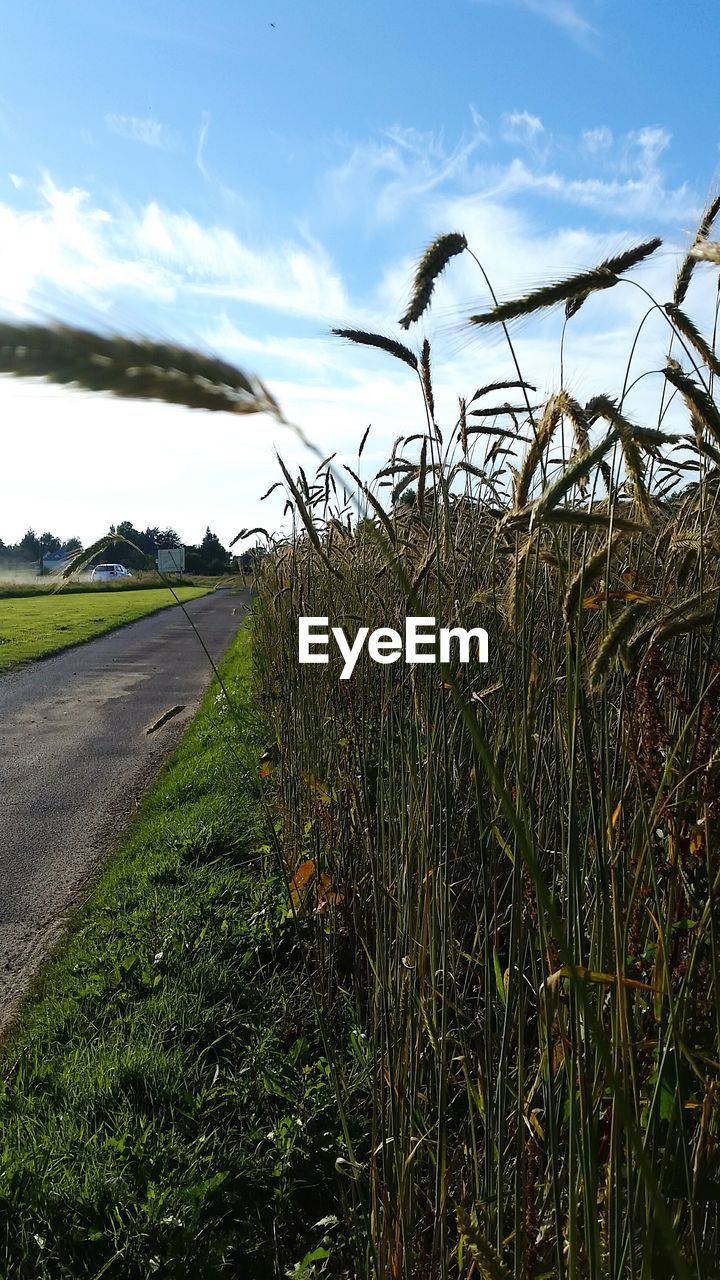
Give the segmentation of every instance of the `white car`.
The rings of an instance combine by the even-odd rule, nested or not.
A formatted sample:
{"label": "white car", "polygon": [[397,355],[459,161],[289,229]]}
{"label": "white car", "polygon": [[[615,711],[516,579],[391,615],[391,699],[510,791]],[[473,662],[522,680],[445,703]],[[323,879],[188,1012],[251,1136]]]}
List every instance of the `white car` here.
{"label": "white car", "polygon": [[113,563],[107,563],[96,566],[93,570],[91,576],[91,580],[95,581],[102,580],[108,580],[129,577],[133,576],[131,572],[121,564]]}

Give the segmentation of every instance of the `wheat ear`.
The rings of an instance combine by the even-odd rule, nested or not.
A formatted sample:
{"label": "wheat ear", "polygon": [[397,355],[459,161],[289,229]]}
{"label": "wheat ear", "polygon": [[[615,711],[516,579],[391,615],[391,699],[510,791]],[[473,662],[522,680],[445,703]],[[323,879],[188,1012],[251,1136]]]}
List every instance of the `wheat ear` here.
{"label": "wheat ear", "polygon": [[511,1275],[491,1242],[482,1234],[475,1218],[470,1216],[464,1209],[458,1208],[456,1212],[458,1228],[462,1237],[467,1241],[473,1260],[482,1280],[511,1280]]}
{"label": "wheat ear", "polygon": [[690,317],[678,306],[669,302],[665,307],[665,311],[680,334],[690,343],[713,374],[720,377],[720,362],[710,346]]}
{"label": "wheat ear", "polygon": [[570,624],[577,608],[583,588],[586,583],[591,583],[596,576],[606,569],[616,550],[618,543],[625,537],[625,533],[617,533],[613,538],[603,544],[597,552],[582,563],[578,571],[570,582],[564,601],[564,612],[566,623]]}
{"label": "wheat ear", "polygon": [[544,286],[520,298],[500,304],[487,312],[471,316],[469,322],[478,325],[486,325],[509,321],[566,302],[573,301],[579,305],[592,292],[614,286],[618,281],[619,276],[652,254],[662,243],[661,238],[654,238],[614,257],[606,259],[593,269]]}
{"label": "wheat ear", "polygon": [[[703,250],[707,247],[707,237],[720,210],[720,194],[718,194],[708,206],[701,219],[694,240],[681,265],[676,278],[673,295],[673,301],[676,306],[682,305],[686,295],[695,265],[697,260],[706,256]],[[720,261],[720,257],[716,259],[710,258],[709,260]]]}
{"label": "wheat ear", "polygon": [[642,602],[634,602],[624,609],[601,643],[591,667],[590,676],[591,686],[596,690],[600,689],[609,672],[613,658],[627,643],[635,626],[637,619],[648,606]]}
{"label": "wheat ear", "polygon": [[550,443],[561,416],[562,404],[558,396],[553,396],[548,400],[534,437],[526,454],[516,481],[513,506],[518,510],[527,504],[532,479],[541,460],[543,452]]}
{"label": "wheat ear", "polygon": [[418,359],[413,351],[398,341],[385,336],[361,330],[340,328],[334,328],[330,331],[335,335],[355,344],[370,346],[384,351],[405,363],[415,371],[418,372]]}
{"label": "wheat ear", "polygon": [[706,390],[697,384],[689,375],[684,372],[678,362],[669,358],[664,372],[667,380],[679,390],[690,412],[694,427],[700,427],[707,430],[716,442],[720,443],[720,413],[713,399]]}
{"label": "wheat ear", "polygon": [[710,240],[694,245],[690,252],[690,257],[695,260],[706,261],[716,264],[720,264],[720,242]]}
{"label": "wheat ear", "polygon": [[281,418],[280,407],[260,380],[215,357],[172,345],[98,334],[67,326],[56,325],[48,326],[0,323],[0,373],[29,377],[37,377],[95,392],[106,392],[120,397],[159,400],[192,408],[243,414],[265,412]]}
{"label": "wheat ear", "polygon": [[420,318],[429,305],[435,282],[451,258],[463,252],[467,247],[467,240],[462,233],[448,233],[438,237],[428,246],[419,262],[414,279],[411,299],[407,309],[399,323],[402,328],[407,330],[411,324]]}
{"label": "wheat ear", "polygon": [[541,494],[534,507],[533,518],[541,517],[555,508],[560,501],[579,479],[587,474],[593,466],[600,462],[618,440],[617,432],[613,429],[591,448],[576,455],[561,474],[552,481]]}
{"label": "wheat ear", "polygon": [[428,414],[432,423],[434,424],[435,418],[435,405],[431,378],[430,355],[430,344],[427,338],[423,341],[420,363],[420,376]]}

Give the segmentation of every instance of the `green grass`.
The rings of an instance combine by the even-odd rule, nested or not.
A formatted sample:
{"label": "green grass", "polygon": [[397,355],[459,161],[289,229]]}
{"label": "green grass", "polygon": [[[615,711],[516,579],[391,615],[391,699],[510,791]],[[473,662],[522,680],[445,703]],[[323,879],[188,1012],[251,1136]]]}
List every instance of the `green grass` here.
{"label": "green grass", "polygon": [[55,575],[39,577],[14,573],[4,574],[0,567],[0,600],[13,598],[46,596],[55,593],[61,585],[63,595],[80,594],[94,594],[106,592],[123,593],[159,589],[168,585],[175,587],[201,587],[212,589],[220,585],[241,590],[251,584],[251,576],[240,573],[221,575],[192,574],[188,575],[167,575],[163,578],[155,571],[134,571],[132,578],[93,581],[88,572],[64,581]]}
{"label": "green grass", "polygon": [[196,576],[172,576],[163,581],[157,573],[151,572],[134,574],[132,578],[93,581],[88,574],[64,580],[55,575],[40,577],[17,575],[4,576],[0,569],[0,599],[51,595],[61,587],[63,595],[105,592],[126,592],[139,591],[171,585],[188,587],[204,585],[214,586],[218,579],[211,580]]}
{"label": "green grass", "polygon": [[215,685],[71,930],[69,940],[43,975],[0,1060],[0,1275],[18,1280],[169,1277],[266,1276],[281,1274],[316,1248],[331,1247],[336,1228],[317,1222],[332,1212],[339,1140],[329,1066],[318,1045],[283,876],[269,851],[257,791],[257,762],[262,744],[252,706],[250,640],[246,623],[222,668],[237,712],[234,720]]}
{"label": "green grass", "polygon": [[[110,591],[68,595],[62,594],[12,599],[0,599],[0,673],[27,661],[41,658],[65,648],[91,639],[124,624],[174,604],[175,599],[167,587],[127,593]],[[203,587],[183,587],[175,590],[183,602],[207,593]]]}

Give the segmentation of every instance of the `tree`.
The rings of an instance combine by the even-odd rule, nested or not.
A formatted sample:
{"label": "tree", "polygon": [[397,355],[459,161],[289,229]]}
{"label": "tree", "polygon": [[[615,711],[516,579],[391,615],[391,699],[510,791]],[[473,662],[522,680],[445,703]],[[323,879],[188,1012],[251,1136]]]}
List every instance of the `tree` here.
{"label": "tree", "polygon": [[231,558],[228,552],[221,544],[218,537],[208,527],[200,546],[189,547],[186,559],[186,567],[191,572],[200,572],[210,574],[220,574],[227,573],[231,566]]}
{"label": "tree", "polygon": [[114,531],[126,540],[126,546],[118,553],[122,555],[123,562],[129,567],[140,570],[154,567],[156,550],[155,530],[147,530],[143,532],[135,527],[132,522],[127,520],[118,523]]}
{"label": "tree", "polygon": [[178,533],[171,526],[165,530],[158,531],[156,542],[158,549],[168,549],[182,547],[182,542]]}
{"label": "tree", "polygon": [[45,532],[39,537],[40,550],[43,556],[60,550],[62,545],[61,540],[55,535],[49,532]]}
{"label": "tree", "polygon": [[158,549],[178,547],[183,545],[179,535],[172,527],[162,530],[157,527],[148,527],[144,530],[137,529],[132,522],[126,520],[110,526],[110,532],[119,534],[129,545],[121,551],[123,560],[130,568],[142,569],[155,567]]}
{"label": "tree", "polygon": [[24,536],[18,545],[18,549],[24,558],[30,560],[36,560],[40,557],[41,547],[40,541],[33,529],[29,528]]}

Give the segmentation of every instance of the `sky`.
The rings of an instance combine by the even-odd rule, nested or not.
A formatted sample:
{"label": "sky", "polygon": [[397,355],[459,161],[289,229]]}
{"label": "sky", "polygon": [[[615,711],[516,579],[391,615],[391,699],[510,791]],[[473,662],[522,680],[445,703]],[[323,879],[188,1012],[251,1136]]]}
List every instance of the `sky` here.
{"label": "sky", "polygon": [[[436,287],[433,309],[406,336],[399,328],[419,254],[440,232],[463,231],[500,297],[509,297],[657,234],[664,246],[635,277],[660,303],[670,297],[674,273],[718,178],[720,127],[717,104],[718,22],[709,0],[636,0],[446,0],[442,2],[304,0],[124,0],[123,5],[98,5],[95,0],[28,0],[5,9],[0,54],[0,317],[75,325],[192,345],[258,375],[322,453],[352,461],[367,424],[373,425],[362,460],[366,478],[382,466],[396,437],[423,428],[422,402],[412,370],[377,351],[351,346],[331,336],[331,327],[367,328],[418,345],[431,340],[439,424],[452,432],[459,396],[513,372],[507,349],[496,336],[467,325],[467,316],[487,306],[489,298],[476,263],[466,255],[453,261]],[[91,542],[117,522],[177,528],[186,543],[199,541],[208,523],[226,544],[243,527],[283,528],[283,499],[260,497],[278,477],[276,451],[292,466],[310,461],[294,434],[266,417],[237,417],[124,401],[0,377],[0,539],[15,542],[29,527]],[[561,314],[522,324],[516,338],[523,372],[544,395],[564,384],[577,396],[620,392],[635,332],[650,304],[637,287],[623,284],[590,300],[569,327],[560,367]],[[643,327],[631,370],[661,368],[668,332],[656,312]],[[711,324],[716,284],[714,269],[702,266],[693,283],[689,308],[705,327]],[[627,408],[651,424],[661,378],[641,379]]]}

